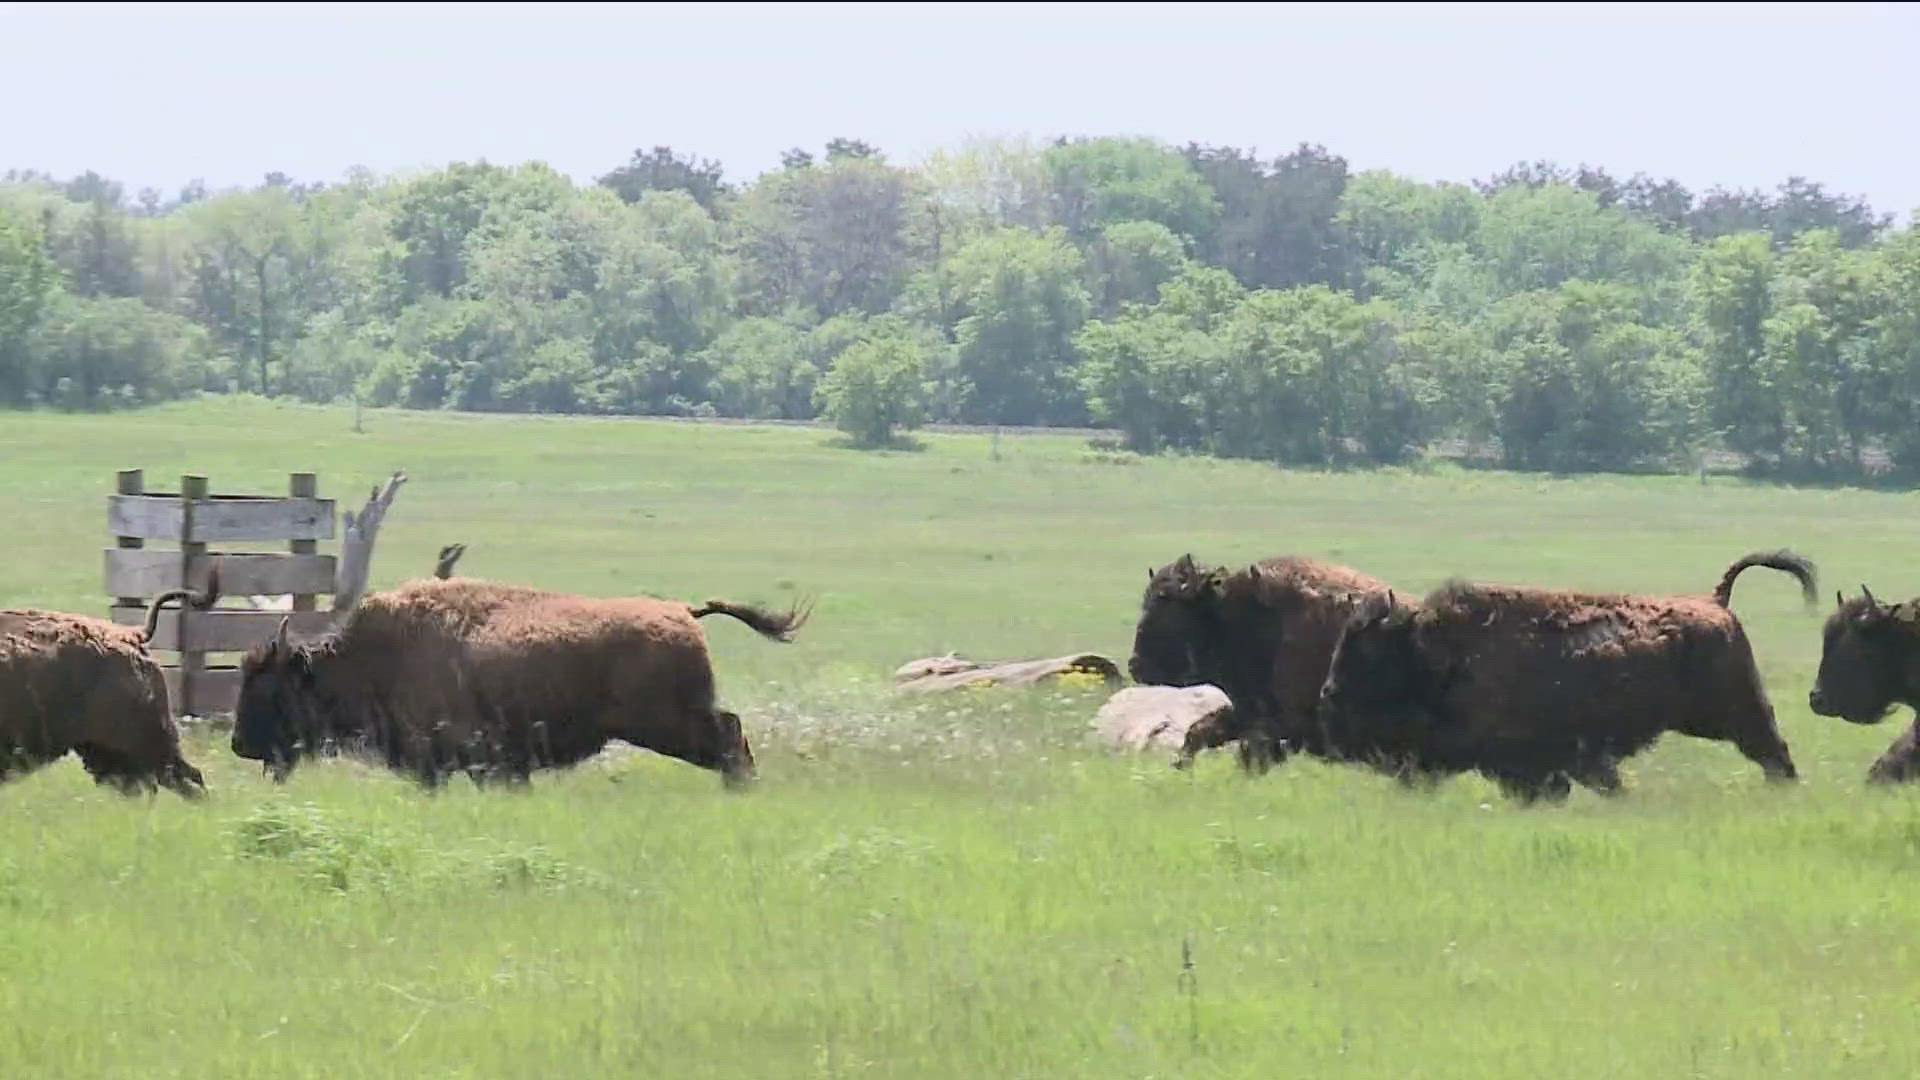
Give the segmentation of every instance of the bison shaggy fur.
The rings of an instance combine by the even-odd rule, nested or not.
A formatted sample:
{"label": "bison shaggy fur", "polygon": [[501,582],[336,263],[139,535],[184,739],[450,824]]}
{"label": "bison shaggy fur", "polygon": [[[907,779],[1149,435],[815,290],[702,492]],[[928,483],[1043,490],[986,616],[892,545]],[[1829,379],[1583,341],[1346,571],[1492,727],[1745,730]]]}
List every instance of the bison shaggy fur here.
{"label": "bison shaggy fur", "polygon": [[[99,618],[34,609],[0,610],[0,782],[16,777],[75,752],[94,781],[130,795],[165,787],[189,799],[205,794],[203,774],[183,758],[162,670],[148,649],[162,606],[194,595],[183,589],[159,596],[150,604],[144,628],[125,627]],[[195,599],[197,607],[210,604],[210,597]]]}
{"label": "bison shaggy fur", "polygon": [[330,635],[309,644],[291,643],[284,632],[245,657],[231,750],[242,758],[260,761],[281,779],[305,756],[348,750],[371,755],[432,788],[457,769],[478,783],[497,778],[523,784],[534,769],[571,765],[592,756],[614,739],[720,772],[731,786],[752,779],[755,763],[737,714],[719,709],[705,635],[696,619],[718,613],[737,618],[770,639],[786,642],[807,616],[799,609],[782,614],[718,600],[700,606],[654,598],[592,598],[473,579],[413,581],[393,591],[368,595]]}
{"label": "bison shaggy fur", "polygon": [[1728,606],[1734,581],[1749,566],[1765,566],[1794,575],[1811,601],[1815,567],[1800,556],[1784,552],[1746,556],[1729,567],[1712,596],[1653,597],[1451,582],[1432,592],[1417,610],[1398,604],[1390,594],[1369,602],[1343,632],[1321,692],[1323,736],[1334,754],[1431,777],[1478,770],[1518,799],[1563,798],[1575,781],[1607,794],[1621,789],[1615,763],[1650,746],[1666,731],[1730,742],[1775,781],[1798,777],[1786,743],[1780,736],[1743,628]]}
{"label": "bison shaggy fur", "polygon": [[1232,708],[1191,727],[1174,766],[1185,767],[1200,750],[1239,740],[1242,766],[1259,771],[1294,750],[1318,751],[1314,713],[1320,686],[1342,628],[1365,597],[1386,593],[1387,584],[1350,568],[1302,556],[1274,557],[1237,570],[1201,567],[1188,555],[1150,572],[1128,669],[1136,683],[1174,686],[1213,685],[1227,695]]}
{"label": "bison shaggy fur", "polygon": [[[1824,625],[1822,655],[1814,686],[1809,694],[1809,708],[1816,714],[1864,725],[1880,723],[1900,704],[1920,710],[1920,599],[1891,604],[1877,601],[1863,585],[1861,596],[1850,600],[1836,594],[1837,607]],[[1869,768],[1868,781],[1875,783],[1906,782],[1920,777],[1920,719],[1916,719]]]}

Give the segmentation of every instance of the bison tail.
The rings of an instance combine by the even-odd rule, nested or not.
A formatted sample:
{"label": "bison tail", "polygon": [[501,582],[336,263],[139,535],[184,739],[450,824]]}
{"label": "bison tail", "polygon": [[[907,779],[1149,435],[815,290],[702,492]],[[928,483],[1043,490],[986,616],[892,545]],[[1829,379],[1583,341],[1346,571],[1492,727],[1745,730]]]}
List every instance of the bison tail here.
{"label": "bison tail", "polygon": [[220,597],[219,566],[217,560],[209,571],[207,589],[201,594],[187,588],[169,590],[158,595],[150,602],[142,633],[142,642],[150,642],[156,632],[161,610],[170,603],[178,602],[189,605],[199,610],[211,609]]}
{"label": "bison tail", "polygon": [[697,607],[689,605],[689,613],[696,619],[715,614],[722,614],[737,619],[768,639],[781,642],[790,642],[792,633],[807,621],[811,613],[811,603],[796,606],[783,614],[752,605],[738,604],[722,600],[709,600]]}
{"label": "bison tail", "polygon": [[1722,608],[1728,608],[1734,584],[1741,573],[1749,567],[1760,566],[1789,573],[1799,581],[1805,599],[1809,606],[1817,604],[1816,567],[1810,560],[1789,551],[1750,554],[1738,560],[1729,567],[1714,590],[1713,599]]}

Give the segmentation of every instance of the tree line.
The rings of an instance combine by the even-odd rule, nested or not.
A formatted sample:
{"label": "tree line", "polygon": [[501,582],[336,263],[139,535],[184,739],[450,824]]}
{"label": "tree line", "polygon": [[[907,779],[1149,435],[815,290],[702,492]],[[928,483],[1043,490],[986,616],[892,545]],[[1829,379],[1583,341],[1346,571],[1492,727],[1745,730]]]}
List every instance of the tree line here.
{"label": "tree line", "polygon": [[250,190],[137,193],[93,173],[67,180],[17,170],[0,179],[0,404],[102,410],[219,391],[416,408],[833,420],[863,445],[884,445],[919,423],[1109,426],[1128,447],[1319,465],[1398,463],[1451,439],[1517,468],[1562,471],[1689,467],[1716,451],[1783,475],[1920,474],[1920,235],[1861,201],[1796,176],[1773,190],[1690,190],[1675,181],[1535,161],[1470,184],[1418,182],[1386,171],[1352,172],[1344,159],[1312,144],[1269,158],[1235,148],[1103,138],[979,140],[907,167],[853,138],[784,154],[781,166],[746,183],[731,183],[718,163],[654,146],[583,186],[541,164],[456,163],[423,173],[305,184],[275,173]]}

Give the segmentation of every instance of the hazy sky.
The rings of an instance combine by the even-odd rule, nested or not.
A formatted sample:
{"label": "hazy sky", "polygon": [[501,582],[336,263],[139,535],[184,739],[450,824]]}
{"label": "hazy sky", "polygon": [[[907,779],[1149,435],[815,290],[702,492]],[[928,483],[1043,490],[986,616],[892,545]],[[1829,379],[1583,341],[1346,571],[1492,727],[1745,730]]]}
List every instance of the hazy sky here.
{"label": "hazy sky", "polygon": [[1920,11],[1896,4],[1430,5],[985,4],[863,5],[0,4],[0,167],[32,167],[65,176],[92,168],[128,184],[173,190],[196,176],[215,187],[252,183],[273,169],[304,179],[335,179],[354,164],[384,172],[482,158],[502,164],[540,159],[585,182],[656,142],[721,160],[735,179],[775,166],[780,150],[844,135],[868,140],[903,162],[977,134],[1137,134],[1280,151],[1319,141],[1359,169],[1385,167],[1420,179],[1471,179],[1538,157],[1676,177],[1691,186],[1771,186],[1798,173],[1901,214],[1920,206]]}

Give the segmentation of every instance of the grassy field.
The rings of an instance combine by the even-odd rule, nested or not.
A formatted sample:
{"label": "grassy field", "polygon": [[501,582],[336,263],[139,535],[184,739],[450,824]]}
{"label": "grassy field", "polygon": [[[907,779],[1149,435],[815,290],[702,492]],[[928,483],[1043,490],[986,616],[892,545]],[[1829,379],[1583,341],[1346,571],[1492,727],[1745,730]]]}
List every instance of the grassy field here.
{"label": "grassy field", "polygon": [[1333,476],[1203,460],[1136,460],[1058,436],[1006,437],[930,435],[922,452],[854,453],[819,430],[373,412],[357,435],[346,411],[215,401],[109,417],[0,414],[0,603],[103,612],[99,552],[114,469],[142,466],[156,488],[183,471],[209,474],[216,490],[283,490],[288,470],[311,469],[345,506],[396,467],[410,473],[382,536],[377,585],[426,572],[441,543],[468,543],[463,573],[593,593],[778,600],[817,594],[816,620],[788,647],[709,620],[723,700],[746,716],[764,780],[748,795],[726,795],[716,777],[642,753],[614,753],[516,794],[453,786],[437,798],[350,762],[306,768],[278,790],[200,731],[188,749],[215,791],[207,802],[125,800],[93,787],[70,761],[0,790],[0,1074],[9,1077],[1537,1077],[1909,1076],[1919,1074],[1920,794],[1864,790],[1865,766],[1896,733],[1813,717],[1804,703],[1818,657],[1818,622],[1785,576],[1752,570],[1735,593],[1804,783],[1772,790],[1731,747],[1672,737],[1628,765],[1629,796],[1520,810],[1469,776],[1427,795],[1307,761],[1250,781],[1218,754],[1187,775],[1085,742],[1097,692],[977,693],[909,702],[888,691],[891,668],[931,653],[1023,657],[1094,648],[1124,658],[1146,569],[1189,551],[1212,563],[1297,551],[1339,559],[1418,593],[1451,575],[1620,590],[1704,592],[1740,553],[1788,545],[1817,559],[1827,585],[1915,594],[1915,495],[1767,487],[1718,478],[1548,478],[1446,469]]}

